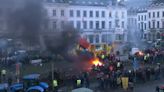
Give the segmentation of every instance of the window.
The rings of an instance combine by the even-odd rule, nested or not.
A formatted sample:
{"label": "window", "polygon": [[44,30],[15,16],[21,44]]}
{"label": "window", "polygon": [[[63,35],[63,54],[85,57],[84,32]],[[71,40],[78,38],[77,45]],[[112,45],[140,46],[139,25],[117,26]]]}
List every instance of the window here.
{"label": "window", "polygon": [[76,13],[78,14],[76,14],[78,18],[79,16],[80,18],[80,10],[76,10],[78,11]]}
{"label": "window", "polygon": [[90,21],[89,24],[90,29],[93,29],[93,21]]}
{"label": "window", "polygon": [[155,28],[155,21],[153,21],[153,28]]}
{"label": "window", "polygon": [[109,21],[109,28],[112,28],[112,23],[113,22]]}
{"label": "window", "polygon": [[74,21],[70,21],[71,26],[75,27],[74,26]]}
{"label": "window", "polygon": [[161,22],[157,21],[157,28],[160,28],[160,23]]}
{"label": "window", "polygon": [[86,29],[87,29],[87,21],[83,21],[83,28]]}
{"label": "window", "polygon": [[119,34],[116,34],[116,40],[120,40],[119,41],[123,40],[124,36],[123,38],[123,35]]}
{"label": "window", "polygon": [[74,15],[74,14],[73,10],[70,10],[70,17],[73,17]]}
{"label": "window", "polygon": [[149,28],[151,28],[151,22],[149,20]]}
{"label": "window", "polygon": [[149,18],[151,18],[151,13],[149,11]]}
{"label": "window", "polygon": [[64,10],[61,10],[61,16],[64,16]]}
{"label": "window", "polygon": [[144,25],[142,21],[141,23],[141,29],[143,30],[144,29]]}
{"label": "window", "polygon": [[63,22],[65,21],[61,21],[61,29],[63,27],[65,23]]}
{"label": "window", "polygon": [[115,23],[115,27],[119,27],[119,20],[116,20]]}
{"label": "window", "polygon": [[146,16],[145,14],[144,19],[146,22]]}
{"label": "window", "polygon": [[96,21],[96,29],[99,29],[99,21]]}
{"label": "window", "polygon": [[90,11],[90,17],[93,17],[93,11]]}
{"label": "window", "polygon": [[105,15],[105,11],[102,11],[102,16],[104,19]]}
{"label": "window", "polygon": [[141,21],[143,21],[143,14],[141,17]]}
{"label": "window", "polygon": [[138,17],[138,21],[140,21],[140,14]]}
{"label": "window", "polygon": [[122,26],[120,27],[124,28],[124,21],[122,21]]}
{"label": "window", "polygon": [[102,21],[102,29],[105,29],[105,21]]}
{"label": "window", "polygon": [[155,12],[153,12],[153,18],[155,18]]}
{"label": "window", "polygon": [[58,22],[54,21],[52,26],[54,30],[55,29],[57,28],[57,23]]}
{"label": "window", "polygon": [[162,15],[163,15],[164,18],[164,10]]}
{"label": "window", "polygon": [[110,11],[109,13],[109,17],[111,18],[112,17],[112,13]]}
{"label": "window", "polygon": [[164,21],[162,21],[162,28],[164,28]]}
{"label": "window", "polygon": [[77,29],[81,29],[81,22],[79,21],[77,21]]}
{"label": "window", "polygon": [[89,39],[89,42],[92,43],[93,43],[94,37],[93,35],[88,35]]}
{"label": "window", "polygon": [[159,19],[160,13],[160,12],[157,12],[157,16]]}
{"label": "window", "polygon": [[126,13],[122,12],[122,18],[124,18],[124,14]]}
{"label": "window", "polygon": [[53,16],[56,16],[56,10],[53,10]]}
{"label": "window", "polygon": [[96,11],[96,17],[99,17],[99,11]]}
{"label": "window", "polygon": [[103,34],[102,37],[102,42],[108,42],[108,38],[107,40],[108,36],[107,34]]}
{"label": "window", "polygon": [[144,34],[144,39],[147,39],[147,34]]}
{"label": "window", "polygon": [[144,24],[144,28],[146,31],[147,26],[145,22]]}
{"label": "window", "polygon": [[138,23],[138,29],[140,29],[140,23]]}
{"label": "window", "polygon": [[118,12],[115,12],[115,17],[118,18]]}
{"label": "window", "polygon": [[83,17],[87,17],[87,11],[83,11]]}
{"label": "window", "polygon": [[95,38],[97,44],[98,42],[99,44],[99,35],[97,35],[95,36],[96,40]]}

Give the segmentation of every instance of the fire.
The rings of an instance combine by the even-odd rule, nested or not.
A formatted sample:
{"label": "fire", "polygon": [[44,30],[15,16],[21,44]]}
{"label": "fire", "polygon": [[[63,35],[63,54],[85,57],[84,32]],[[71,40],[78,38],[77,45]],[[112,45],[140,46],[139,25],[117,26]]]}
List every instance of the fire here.
{"label": "fire", "polygon": [[101,66],[104,64],[98,60],[100,59],[97,58],[93,60],[92,63],[93,64],[96,66],[99,66],[97,65]]}
{"label": "fire", "polygon": [[141,51],[139,51],[139,55],[142,56],[145,54]]}

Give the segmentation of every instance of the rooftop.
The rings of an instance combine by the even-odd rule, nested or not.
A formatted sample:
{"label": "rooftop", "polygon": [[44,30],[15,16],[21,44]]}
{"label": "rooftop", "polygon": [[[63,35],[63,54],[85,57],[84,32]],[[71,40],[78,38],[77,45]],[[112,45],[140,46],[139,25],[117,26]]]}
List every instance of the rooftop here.
{"label": "rooftop", "polygon": [[161,7],[162,6],[163,8],[164,4],[164,0],[152,0],[151,5],[150,3],[149,7]]}
{"label": "rooftop", "polygon": [[117,4],[119,6],[126,6],[121,2],[116,2],[116,0],[46,0],[47,3],[63,3],[71,5],[76,5],[89,6],[102,6],[115,5]]}

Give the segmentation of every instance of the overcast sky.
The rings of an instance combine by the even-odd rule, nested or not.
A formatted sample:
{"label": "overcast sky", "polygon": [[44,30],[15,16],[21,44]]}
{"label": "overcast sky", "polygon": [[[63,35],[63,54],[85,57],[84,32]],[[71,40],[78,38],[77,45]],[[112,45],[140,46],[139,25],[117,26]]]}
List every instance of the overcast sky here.
{"label": "overcast sky", "polygon": [[149,5],[150,1],[151,0],[127,0],[128,7],[143,7]]}

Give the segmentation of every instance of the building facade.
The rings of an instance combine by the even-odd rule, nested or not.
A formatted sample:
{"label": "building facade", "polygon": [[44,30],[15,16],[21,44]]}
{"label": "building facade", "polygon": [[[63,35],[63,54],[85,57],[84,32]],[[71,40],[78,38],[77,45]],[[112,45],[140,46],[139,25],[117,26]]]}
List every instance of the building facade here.
{"label": "building facade", "polygon": [[137,26],[139,30],[141,40],[142,39],[143,40],[147,39],[148,28],[147,24],[148,25],[147,19],[148,21],[147,13],[147,9],[145,8],[141,8],[143,9],[138,9],[137,14]]}
{"label": "building facade", "polygon": [[155,42],[157,42],[159,40],[164,40],[163,38],[164,30],[164,3],[158,3],[150,5],[149,9],[148,7],[148,13],[147,11],[148,17],[148,21],[147,19],[148,23],[148,33],[149,31],[148,36],[148,40],[150,43]]}
{"label": "building facade", "polygon": [[125,6],[117,2],[114,2],[114,0],[74,0],[76,1],[70,0],[65,1],[63,0],[59,0],[61,1],[55,0],[46,0],[45,4],[45,8],[47,12],[50,22],[49,27],[51,30],[52,31],[56,31],[61,30],[63,26],[65,23],[69,23],[70,24],[80,32],[81,36],[86,38],[90,43],[94,44],[111,43],[116,41],[117,42],[126,42],[127,40],[127,10]]}
{"label": "building facade", "polygon": [[133,42],[135,40],[135,36],[138,31],[137,22],[137,9],[131,8],[129,9],[128,10],[128,42]]}
{"label": "building facade", "polygon": [[[137,13],[132,16],[137,16],[137,27],[136,29],[141,33],[141,37],[143,41],[150,43],[155,45],[160,42],[160,43],[164,41],[164,3],[161,2],[157,3],[151,3],[148,7],[144,8],[135,9],[137,10]],[[128,14],[128,22],[130,17]],[[129,21],[128,24],[131,24]],[[132,25],[131,27],[133,27]]]}

